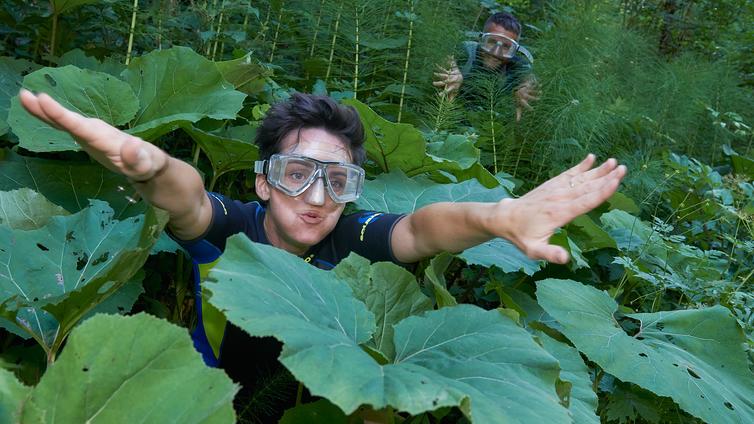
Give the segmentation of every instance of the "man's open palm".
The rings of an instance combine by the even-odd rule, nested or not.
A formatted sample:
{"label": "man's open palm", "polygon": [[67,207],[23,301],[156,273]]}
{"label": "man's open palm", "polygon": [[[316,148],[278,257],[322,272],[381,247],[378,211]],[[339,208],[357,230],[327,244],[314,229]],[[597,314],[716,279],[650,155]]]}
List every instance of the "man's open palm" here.
{"label": "man's open palm", "polygon": [[36,95],[26,90],[22,89],[20,93],[21,104],[33,115],[54,127],[69,133],[76,141],[90,156],[109,169],[122,174],[135,181],[144,181],[152,177],[166,165],[168,157],[164,152],[155,146],[120,130],[99,119],[85,117],[62,106],[48,95],[43,93]]}

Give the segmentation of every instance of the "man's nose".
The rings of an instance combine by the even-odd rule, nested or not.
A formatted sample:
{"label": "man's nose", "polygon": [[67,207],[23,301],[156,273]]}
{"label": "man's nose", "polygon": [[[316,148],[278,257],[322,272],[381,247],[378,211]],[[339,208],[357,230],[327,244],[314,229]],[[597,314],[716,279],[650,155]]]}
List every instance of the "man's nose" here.
{"label": "man's nose", "polygon": [[316,205],[320,206],[325,204],[325,190],[323,178],[322,176],[318,176],[309,188],[304,193],[305,198],[304,200],[308,203],[312,205]]}

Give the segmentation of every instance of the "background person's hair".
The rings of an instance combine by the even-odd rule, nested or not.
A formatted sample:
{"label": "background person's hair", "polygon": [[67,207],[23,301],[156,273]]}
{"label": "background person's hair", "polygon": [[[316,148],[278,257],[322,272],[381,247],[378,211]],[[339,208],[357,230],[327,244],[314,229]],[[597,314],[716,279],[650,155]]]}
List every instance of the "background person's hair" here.
{"label": "background person's hair", "polygon": [[500,12],[492,15],[487,19],[484,25],[485,29],[489,24],[495,23],[494,24],[501,26],[507,30],[516,33],[519,37],[521,34],[521,25],[519,21],[511,14],[506,12]]}
{"label": "background person's hair", "polygon": [[276,104],[270,108],[257,131],[255,142],[260,151],[260,160],[267,160],[274,154],[280,152],[282,139],[291,132],[309,128],[322,128],[340,139],[348,149],[353,163],[359,165],[364,161],[366,154],[363,144],[365,140],[363,125],[355,108],[339,104],[329,97],[299,93],[295,93],[287,100]]}

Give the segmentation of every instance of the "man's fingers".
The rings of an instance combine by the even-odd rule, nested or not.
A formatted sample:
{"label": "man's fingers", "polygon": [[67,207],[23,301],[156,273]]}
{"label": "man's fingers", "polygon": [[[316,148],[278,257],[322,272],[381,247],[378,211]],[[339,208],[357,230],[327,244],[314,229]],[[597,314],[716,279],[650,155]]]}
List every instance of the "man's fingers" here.
{"label": "man's fingers", "polygon": [[562,264],[566,264],[569,260],[570,256],[566,249],[560,246],[546,244],[542,244],[531,249],[528,253],[529,256],[534,259],[543,259],[553,263]]}
{"label": "man's fingers", "polygon": [[439,88],[444,87],[445,87],[447,83],[444,81],[435,81],[431,84],[434,84],[432,85]]}
{"label": "man's fingers", "polygon": [[48,117],[42,108],[36,95],[25,89],[21,89],[19,94],[19,98],[22,105],[28,112],[52,126],[59,128],[55,124],[50,117]]}
{"label": "man's fingers", "polygon": [[572,211],[573,217],[568,220],[569,221],[578,216],[598,206],[604,202],[617,191],[621,181],[626,174],[627,169],[624,165],[620,165],[602,178],[583,184],[577,191],[572,202]]}
{"label": "man's fingers", "polygon": [[589,153],[584,160],[583,160],[578,164],[560,175],[567,175],[572,177],[587,171],[591,169],[594,163],[596,158],[594,154]]}

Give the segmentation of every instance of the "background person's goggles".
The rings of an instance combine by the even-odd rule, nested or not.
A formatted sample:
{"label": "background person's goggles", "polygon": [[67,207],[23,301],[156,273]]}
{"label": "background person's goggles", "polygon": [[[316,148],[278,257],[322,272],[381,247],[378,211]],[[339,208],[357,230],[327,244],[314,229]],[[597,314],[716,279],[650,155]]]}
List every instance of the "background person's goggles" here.
{"label": "background person's goggles", "polygon": [[323,179],[328,192],[333,201],[340,203],[355,201],[362,192],[365,174],[364,170],[358,166],[351,164],[336,162],[325,162],[303,156],[280,154],[271,155],[269,160],[255,162],[255,173],[260,174],[265,174],[269,184],[291,196],[297,196],[304,192],[319,178]]}
{"label": "background person's goggles", "polygon": [[518,42],[504,35],[495,33],[483,33],[479,44],[481,49],[492,56],[511,59],[515,55],[519,48]]}

